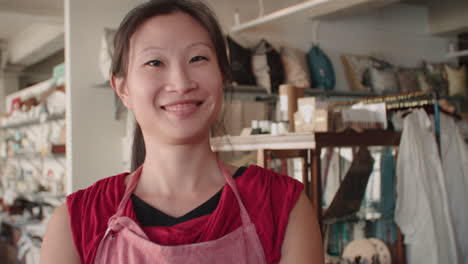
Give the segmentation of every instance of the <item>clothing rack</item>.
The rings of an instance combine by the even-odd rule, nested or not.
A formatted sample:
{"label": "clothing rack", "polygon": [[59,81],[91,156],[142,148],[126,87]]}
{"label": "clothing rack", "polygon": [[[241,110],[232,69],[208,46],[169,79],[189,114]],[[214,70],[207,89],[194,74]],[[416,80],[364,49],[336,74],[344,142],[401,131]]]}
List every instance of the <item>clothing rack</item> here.
{"label": "clothing rack", "polygon": [[[322,198],[322,191],[321,175],[322,171],[321,164],[321,150],[327,147],[335,147],[380,146],[398,146],[401,138],[401,133],[397,132],[382,130],[364,130],[363,132],[349,131],[335,132],[315,133],[316,148],[312,153],[311,161],[313,165],[310,186],[312,200],[316,200],[314,204],[319,204]],[[425,111],[433,113],[435,121],[435,134],[439,155],[441,154],[441,141],[440,137],[441,131],[440,116],[440,112],[447,112],[439,107],[439,95],[435,92],[414,92],[405,94],[392,95],[361,99],[350,101],[333,103],[329,105],[329,110],[337,109],[350,106],[357,103],[368,104],[385,103],[387,112],[392,112],[416,108],[424,108]],[[406,254],[403,241],[404,239],[402,233],[398,229],[397,240],[394,248],[396,263],[405,263],[406,258]],[[317,215],[322,216],[322,208],[318,207]],[[460,118],[456,114],[446,113],[456,118]],[[322,218],[318,218],[321,226],[323,222]]]}
{"label": "clothing rack", "polygon": [[441,111],[449,115],[454,116],[458,118],[455,114],[447,112],[441,109],[440,109],[438,100],[439,98],[437,92],[419,91],[415,92],[393,95],[382,96],[360,99],[351,101],[339,102],[334,103],[330,104],[329,109],[344,107],[359,103],[368,104],[386,103],[386,110],[391,112],[409,109],[414,108],[419,108],[423,107],[427,110],[427,106],[433,111],[435,122],[435,133],[439,154],[441,153],[441,146],[440,148],[441,141],[440,136],[441,132],[440,123],[440,113]]}

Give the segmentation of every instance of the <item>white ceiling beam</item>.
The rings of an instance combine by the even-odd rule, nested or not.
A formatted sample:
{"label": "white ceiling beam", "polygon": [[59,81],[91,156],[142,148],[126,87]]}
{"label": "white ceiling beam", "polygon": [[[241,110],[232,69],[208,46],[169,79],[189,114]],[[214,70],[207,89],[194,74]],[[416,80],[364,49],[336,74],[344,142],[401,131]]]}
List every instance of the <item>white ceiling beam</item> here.
{"label": "white ceiling beam", "polygon": [[3,7],[0,11],[0,17],[2,17],[2,19],[9,20],[15,20],[29,21],[34,23],[57,24],[63,24],[64,20],[63,16],[42,13],[42,14],[34,12],[21,12],[13,10],[3,9]]}
{"label": "white ceiling beam", "polygon": [[13,64],[24,65],[32,65],[46,58],[64,48],[64,25],[36,24],[32,24],[11,38],[8,43],[8,48],[9,62]]}
{"label": "white ceiling beam", "polygon": [[383,7],[388,5],[397,3],[402,0],[334,0],[332,1],[325,2],[318,7],[310,9],[309,16],[310,19],[333,19],[345,15],[349,15],[353,14]]}
{"label": "white ceiling beam", "polygon": [[468,31],[468,1],[464,0],[454,0],[450,1],[429,1],[429,30],[431,34],[438,35],[453,35],[464,32]]}
{"label": "white ceiling beam", "polygon": [[245,30],[250,29],[259,25],[287,16],[300,12],[307,11],[310,19],[320,19],[333,18],[333,17],[350,13],[372,9],[399,2],[402,0],[308,0],[298,4],[287,7],[238,25],[231,28],[231,33],[239,32]]}

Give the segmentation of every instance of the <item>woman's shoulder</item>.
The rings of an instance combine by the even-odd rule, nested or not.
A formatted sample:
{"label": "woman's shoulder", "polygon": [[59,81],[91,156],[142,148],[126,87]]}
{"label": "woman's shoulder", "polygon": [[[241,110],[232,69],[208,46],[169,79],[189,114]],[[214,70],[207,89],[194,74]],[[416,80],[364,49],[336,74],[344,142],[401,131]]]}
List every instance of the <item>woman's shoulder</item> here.
{"label": "woman's shoulder", "polygon": [[74,243],[81,258],[86,264],[92,257],[93,249],[98,243],[107,226],[108,219],[114,214],[123,195],[125,190],[125,177],[129,173],[123,173],[117,175],[101,179],[96,182],[87,188],[79,190],[67,196],[66,204],[67,206],[70,220],[69,220]]}
{"label": "woman's shoulder", "polygon": [[67,196],[67,203],[79,201],[79,202],[92,201],[103,201],[102,199],[118,200],[122,196],[125,189],[125,177],[129,173],[122,173],[120,174],[104,178],[97,181],[90,186],[84,189],[79,190]]}
{"label": "woman's shoulder", "polygon": [[287,175],[276,172],[270,169],[266,169],[255,165],[250,165],[244,172],[245,176],[238,178],[242,180],[241,184],[244,188],[248,187],[255,188],[265,188],[269,191],[279,191],[292,188],[302,190],[304,186],[301,182]]}
{"label": "woman's shoulder", "polygon": [[244,173],[236,182],[238,183],[240,195],[244,201],[248,212],[256,226],[257,231],[268,259],[269,263],[278,263],[281,257],[281,247],[284,240],[286,229],[291,211],[295,207],[304,188],[302,183],[287,175],[275,172],[275,171],[252,165]]}

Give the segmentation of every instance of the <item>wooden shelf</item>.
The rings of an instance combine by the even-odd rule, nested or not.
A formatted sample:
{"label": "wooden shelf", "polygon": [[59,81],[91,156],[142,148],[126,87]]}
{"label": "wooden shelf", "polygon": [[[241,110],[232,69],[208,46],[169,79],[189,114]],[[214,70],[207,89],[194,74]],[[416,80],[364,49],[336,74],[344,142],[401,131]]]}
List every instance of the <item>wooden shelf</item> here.
{"label": "wooden shelf", "polygon": [[255,151],[259,149],[269,149],[273,150],[286,149],[314,149],[315,145],[314,134],[310,133],[290,133],[283,135],[271,135],[267,134],[263,135],[239,136],[234,136],[211,138],[210,143],[213,151]]}
{"label": "wooden shelf", "polygon": [[[377,94],[370,92],[363,92],[347,91],[333,90],[329,91],[318,89],[309,88],[305,88],[304,94],[307,96],[311,96],[334,97],[370,97],[377,96]],[[277,97],[277,94],[268,94],[265,88],[254,85],[236,85],[234,86],[229,86],[227,90],[228,92],[231,91],[235,94],[238,93],[252,94],[265,95],[273,97]]]}
{"label": "wooden shelf", "polygon": [[349,132],[343,132],[339,133],[331,132],[316,133],[315,135],[317,143],[317,149],[325,147],[342,147],[365,146],[395,146],[399,145],[401,134],[400,132],[396,132],[383,130],[367,130],[358,133],[353,131]]}
{"label": "wooden shelf", "polygon": [[[34,125],[38,125],[44,123],[39,119],[35,119],[33,120],[25,121],[7,125],[0,127],[0,129],[8,129],[17,128]],[[43,122],[47,122],[59,120],[63,120],[65,117],[65,113],[60,113],[62,114],[55,114],[49,115],[45,121]]]}
{"label": "wooden shelf", "polygon": [[459,57],[468,56],[468,50],[459,50],[461,51],[452,52],[447,54],[447,57],[450,58],[455,58]]}
{"label": "wooden shelf", "polygon": [[33,152],[23,152],[25,151],[15,153],[13,156],[11,156],[0,158],[0,160],[17,159],[27,159],[37,157],[57,157],[64,156],[66,153],[66,145],[52,145],[51,149],[49,153]]}

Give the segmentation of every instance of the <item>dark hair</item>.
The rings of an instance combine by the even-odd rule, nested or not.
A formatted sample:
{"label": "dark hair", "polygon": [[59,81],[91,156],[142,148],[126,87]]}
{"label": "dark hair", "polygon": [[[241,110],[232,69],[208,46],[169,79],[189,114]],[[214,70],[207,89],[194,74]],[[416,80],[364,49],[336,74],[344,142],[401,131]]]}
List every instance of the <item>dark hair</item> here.
{"label": "dark hair", "polygon": [[[128,13],[121,23],[116,33],[114,40],[114,51],[111,68],[111,74],[116,77],[125,78],[127,74],[130,42],[130,39],[139,26],[154,16],[172,14],[178,12],[182,12],[191,16],[196,20],[208,31],[216,53],[219,66],[224,78],[224,84],[228,83],[230,79],[230,69],[226,49],[225,40],[220,26],[213,11],[201,0],[151,0],[136,7]],[[143,135],[138,122],[135,127],[132,151],[131,168],[132,171],[136,170],[144,161],[146,152]],[[218,125],[218,127],[222,127],[222,124]]]}

